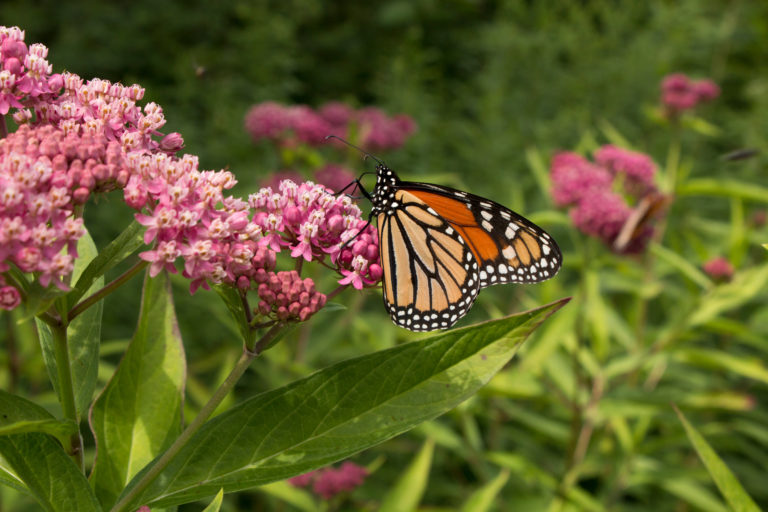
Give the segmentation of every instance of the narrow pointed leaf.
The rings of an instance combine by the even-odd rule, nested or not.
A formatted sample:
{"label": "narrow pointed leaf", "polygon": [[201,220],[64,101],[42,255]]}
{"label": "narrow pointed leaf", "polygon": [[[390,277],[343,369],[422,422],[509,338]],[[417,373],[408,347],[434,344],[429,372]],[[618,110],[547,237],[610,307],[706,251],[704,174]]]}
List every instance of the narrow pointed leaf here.
{"label": "narrow pointed leaf", "polygon": [[[510,360],[518,346],[544,319],[567,303],[567,298],[546,306],[491,322],[446,332],[430,338],[342,362],[281,388],[257,395],[207,422],[150,485],[131,499],[126,510],[146,504],[162,507],[183,503],[213,494],[222,487],[228,492],[245,489],[298,475],[347,457],[410,429],[449,410],[473,394]],[[142,474],[136,476],[123,494],[127,494]]]}
{"label": "narrow pointed leaf", "polygon": [[299,510],[306,512],[316,512],[318,509],[318,504],[308,491],[294,486],[286,481],[278,481],[258,487],[259,491],[276,498],[286,503]]}
{"label": "narrow pointed leaf", "polygon": [[202,512],[219,512],[223,499],[223,489],[220,489],[212,501]]}
{"label": "narrow pointed leaf", "polygon": [[486,512],[492,509],[492,507],[498,494],[507,482],[509,477],[509,470],[501,470],[495,478],[473,493],[461,508],[461,512]]}
{"label": "narrow pointed leaf", "polygon": [[[78,417],[80,419],[91,403],[98,378],[98,366],[103,302],[100,301],[89,308],[71,322],[67,329],[67,343],[75,397],[75,404]],[[36,319],[39,332],[43,356],[54,390],[60,393],[52,333],[48,325]],[[87,265],[96,255],[96,246],[87,232],[78,242],[78,253],[73,272],[73,280],[77,279]],[[93,281],[89,292],[94,292],[104,286],[103,277]]]}
{"label": "narrow pointed leaf", "polygon": [[427,439],[422,447],[400,477],[394,487],[387,495],[378,512],[408,512],[415,511],[421,500],[427,485],[434,449],[434,441]]}
{"label": "narrow pointed leaf", "polygon": [[51,512],[96,512],[102,510],[88,482],[77,466],[64,451],[60,444],[49,435],[38,433],[26,433],[0,437],[0,453],[14,473],[24,484],[28,492],[36,498],[42,509]]}
{"label": "narrow pointed leaf", "polygon": [[[90,422],[97,444],[97,454],[91,481],[100,500],[106,506],[111,506],[128,481],[177,437],[181,429],[181,412],[185,374],[184,352],[176,320],[168,277],[164,271],[155,278],[146,277],[137,330],[116,372],[91,409]],[[217,492],[217,488],[208,492],[209,496]]]}
{"label": "narrow pointed leaf", "polygon": [[688,437],[713,480],[728,504],[736,512],[760,512],[760,508],[754,502],[731,471],[705,439],[688,421],[682,413],[675,407],[676,412],[685,429]]}

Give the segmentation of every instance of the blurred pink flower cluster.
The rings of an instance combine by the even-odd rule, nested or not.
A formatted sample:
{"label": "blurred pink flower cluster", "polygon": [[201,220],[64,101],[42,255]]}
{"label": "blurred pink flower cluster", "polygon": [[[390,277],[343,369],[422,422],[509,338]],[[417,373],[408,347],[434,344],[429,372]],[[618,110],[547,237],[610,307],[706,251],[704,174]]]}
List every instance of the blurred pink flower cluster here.
{"label": "blurred pink flower cluster", "polygon": [[285,146],[291,146],[298,142],[314,146],[325,144],[325,137],[332,134],[345,138],[351,138],[352,130],[357,134],[356,139],[361,147],[373,151],[399,148],[416,129],[415,122],[408,115],[400,114],[390,117],[380,109],[373,107],[368,107],[356,110],[343,103],[335,102],[329,103],[316,110],[304,105],[285,106],[275,102],[264,102],[251,108],[245,118],[245,129],[255,141],[266,139]]}
{"label": "blurred pink flower cluster", "polygon": [[348,461],[345,462],[337,469],[330,467],[314,471],[289,479],[289,482],[296,487],[306,487],[312,484],[314,492],[318,495],[327,500],[340,493],[346,491],[351,491],[362,484],[368,475],[367,470],[363,467]]}
{"label": "blurred pink flower cluster", "polygon": [[[615,243],[621,232],[633,218],[644,220],[642,215],[637,215],[637,206],[645,199],[660,196],[653,181],[656,170],[655,165],[647,155],[606,144],[594,153],[594,163],[573,152],[563,152],[555,155],[551,164],[552,198],[558,206],[570,206],[570,216],[576,227],[584,233],[598,238],[619,252],[636,253],[644,250],[653,233],[653,226],[648,222],[639,223],[633,228],[632,236],[624,246],[616,247]],[[628,198],[635,207],[629,205]]]}
{"label": "blurred pink flower cluster", "polygon": [[703,266],[703,270],[709,277],[718,282],[726,282],[732,279],[734,271],[732,264],[725,257],[717,257],[706,262]]}
{"label": "blurred pink flower cluster", "polygon": [[666,76],[662,81],[661,86],[661,101],[666,111],[671,117],[675,117],[679,115],[683,112],[694,108],[700,104],[712,101],[720,95],[720,89],[716,83],[709,79],[705,79],[694,81],[684,74],[680,73],[677,73]]}

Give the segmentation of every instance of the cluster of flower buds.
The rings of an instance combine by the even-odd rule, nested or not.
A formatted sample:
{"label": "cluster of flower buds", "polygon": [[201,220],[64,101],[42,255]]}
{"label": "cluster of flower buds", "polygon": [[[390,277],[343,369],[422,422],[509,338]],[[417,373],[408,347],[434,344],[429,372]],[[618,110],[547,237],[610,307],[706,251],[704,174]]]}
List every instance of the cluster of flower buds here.
{"label": "cluster of flower buds", "polygon": [[348,461],[345,462],[337,469],[330,467],[308,473],[289,479],[289,482],[296,487],[306,487],[312,484],[314,493],[327,500],[340,493],[354,490],[358,486],[362,485],[368,474],[367,470],[363,467]]}
{"label": "cluster of flower buds", "polygon": [[326,296],[316,290],[314,282],[309,278],[302,279],[296,271],[282,271],[275,273],[269,273],[261,277],[265,281],[258,285],[258,293],[260,300],[256,309],[259,314],[266,317],[274,315],[276,319],[283,322],[292,321],[306,321],[326,304]]}
{"label": "cluster of flower buds", "polygon": [[718,97],[720,93],[720,89],[715,82],[709,79],[705,79],[697,81],[692,80],[684,74],[680,73],[676,73],[666,76],[663,80],[661,86],[661,101],[667,113],[670,117],[676,117],[685,111],[690,110],[702,103],[709,102]]}
{"label": "cluster of flower buds", "polygon": [[336,102],[326,104],[316,111],[304,105],[286,106],[273,102],[264,102],[251,108],[245,119],[245,128],[255,141],[267,139],[282,145],[291,145],[297,142],[315,146],[324,143],[327,135],[331,134],[348,138],[353,128],[361,147],[370,150],[385,150],[401,147],[417,126],[411,117],[401,114],[390,117],[380,109],[371,107],[355,110],[344,104]]}
{"label": "cluster of flower buds", "polygon": [[[642,200],[660,196],[653,181],[657,169],[648,155],[608,145],[602,147],[595,152],[595,164],[578,154],[570,152],[559,153],[553,158],[551,166],[552,196],[557,206],[571,206],[570,215],[575,226],[584,233],[598,238],[619,252],[636,253],[644,250],[653,233],[653,228],[650,217],[659,213],[649,209],[649,215],[645,218],[635,210]],[[633,228],[632,238],[618,248],[615,243],[622,230],[633,218],[644,221]]]}

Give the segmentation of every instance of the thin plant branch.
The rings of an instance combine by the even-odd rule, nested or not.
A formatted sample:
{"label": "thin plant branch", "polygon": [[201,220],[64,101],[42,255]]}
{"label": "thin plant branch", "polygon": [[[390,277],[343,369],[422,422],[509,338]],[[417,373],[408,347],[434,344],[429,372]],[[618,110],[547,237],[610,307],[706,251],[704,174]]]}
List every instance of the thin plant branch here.
{"label": "thin plant branch", "polygon": [[70,321],[86,310],[91,306],[103,298],[128,281],[134,276],[144,269],[150,263],[144,260],[140,260],[121,275],[73,307],[68,314],[68,320]]}

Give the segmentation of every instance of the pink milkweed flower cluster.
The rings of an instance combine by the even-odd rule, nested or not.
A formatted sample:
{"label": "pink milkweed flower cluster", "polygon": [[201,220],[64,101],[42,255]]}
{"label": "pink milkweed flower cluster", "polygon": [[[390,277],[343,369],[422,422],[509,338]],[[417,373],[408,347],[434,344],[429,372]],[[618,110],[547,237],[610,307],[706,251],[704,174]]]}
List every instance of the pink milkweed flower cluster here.
{"label": "pink milkweed flower cluster", "polygon": [[261,229],[260,244],[276,252],[286,247],[293,258],[302,258],[307,261],[321,261],[327,256],[344,278],[339,283],[352,285],[358,289],[378,283],[382,274],[378,252],[378,238],[373,227],[360,218],[360,210],[348,196],[335,196],[323,186],[310,182],[298,184],[290,180],[282,180],[276,193],[271,187],[266,187],[248,197],[249,205],[255,210],[254,221]]}
{"label": "pink milkweed flower cluster", "polygon": [[718,282],[726,282],[731,280],[734,273],[734,269],[731,263],[725,257],[718,257],[706,262],[703,266],[703,270],[709,277]]}
{"label": "pink milkweed flower cluster", "polygon": [[296,487],[306,487],[312,484],[314,493],[327,500],[342,492],[351,491],[363,484],[365,479],[368,475],[367,470],[363,467],[348,461],[345,462],[337,469],[330,467],[308,473],[289,479],[289,482]]}
{"label": "pink milkweed flower cluster", "polygon": [[0,271],[7,271],[11,262],[24,272],[37,273],[40,284],[45,287],[52,283],[61,289],[69,289],[63,278],[71,273],[77,253],[76,242],[84,235],[83,220],[75,215],[75,207],[84,203],[92,193],[110,190],[125,184],[129,173],[121,146],[117,141],[108,141],[103,134],[68,132],[50,125],[31,126],[24,125],[0,141]]}
{"label": "pink milkweed flower cluster", "polygon": [[282,145],[293,145],[298,142],[314,146],[318,146],[325,143],[325,137],[330,134],[348,138],[353,130],[357,133],[360,146],[369,150],[381,150],[394,149],[403,145],[405,141],[416,129],[416,124],[408,115],[400,114],[390,117],[380,109],[371,107],[355,110],[345,104],[336,102],[328,103],[316,110],[304,105],[285,106],[275,102],[264,102],[251,108],[245,118],[245,129],[255,141],[266,139]]}
{"label": "pink milkweed flower cluster", "polygon": [[667,113],[671,117],[675,117],[679,115],[683,112],[694,108],[700,104],[712,101],[720,95],[720,89],[716,83],[709,79],[694,81],[684,74],[680,73],[676,73],[667,76],[662,80],[661,87],[661,101]]}
{"label": "pink milkweed flower cluster", "polygon": [[[570,206],[570,216],[575,226],[584,233],[600,239],[611,247],[634,211],[628,200],[635,204],[645,197],[658,193],[654,183],[655,165],[647,155],[607,144],[596,151],[594,163],[574,152],[563,152],[555,155],[551,164],[552,198],[559,207]],[[643,252],[653,233],[653,227],[646,223],[622,252]]]}

